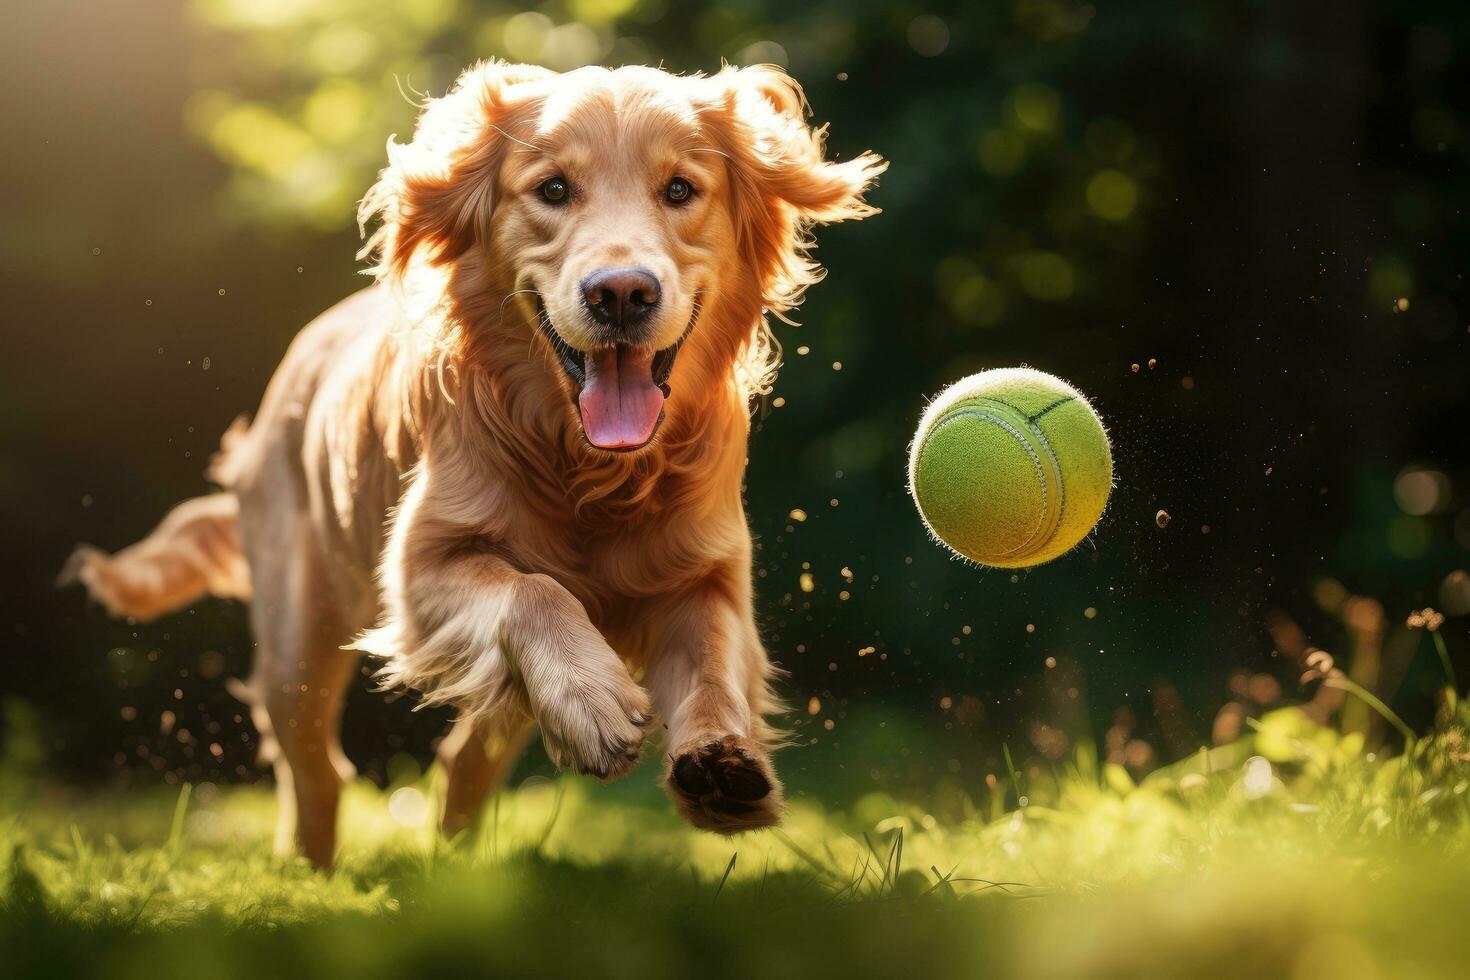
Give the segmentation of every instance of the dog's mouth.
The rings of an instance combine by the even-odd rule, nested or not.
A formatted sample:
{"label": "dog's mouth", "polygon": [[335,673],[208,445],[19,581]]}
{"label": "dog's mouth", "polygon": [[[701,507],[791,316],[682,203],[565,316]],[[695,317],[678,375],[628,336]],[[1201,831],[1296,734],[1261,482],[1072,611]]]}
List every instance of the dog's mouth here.
{"label": "dog's mouth", "polygon": [[616,343],[585,351],[573,347],[556,330],[538,294],[537,301],[537,322],[575,389],[575,399],[585,438],[596,448],[613,451],[632,451],[649,444],[663,422],[665,402],[671,392],[668,381],[678,352],[697,321],[699,309],[697,304],[686,329],[672,346],[657,350],[639,345]]}

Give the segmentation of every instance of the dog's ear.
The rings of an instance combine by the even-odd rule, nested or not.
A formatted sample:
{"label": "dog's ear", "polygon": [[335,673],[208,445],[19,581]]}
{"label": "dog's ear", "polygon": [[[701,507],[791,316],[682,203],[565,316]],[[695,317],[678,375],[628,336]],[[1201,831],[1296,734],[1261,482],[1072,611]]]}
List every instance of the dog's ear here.
{"label": "dog's ear", "polygon": [[496,177],[512,116],[535,100],[554,73],[540,67],[488,61],[466,69],[446,96],[428,101],[420,114],[411,143],[401,144],[390,136],[387,146],[389,162],[358,207],[359,228],[365,233],[369,222],[380,219],[381,225],[368,237],[359,257],[376,260],[372,272],[380,276],[401,276],[418,256],[435,265],[451,261],[467,251],[488,227]]}
{"label": "dog's ear", "polygon": [[741,247],[762,282],[765,307],[778,313],[798,305],[806,287],[822,278],[822,268],[808,256],[811,226],[868,217],[879,212],[863,196],[889,164],[871,151],[842,162],[828,161],[825,151],[826,128],[808,125],[809,110],[799,84],[778,67],[764,65],[741,69],[727,68],[700,83],[708,87],[701,105],[701,120],[727,160],[731,190],[731,212]]}

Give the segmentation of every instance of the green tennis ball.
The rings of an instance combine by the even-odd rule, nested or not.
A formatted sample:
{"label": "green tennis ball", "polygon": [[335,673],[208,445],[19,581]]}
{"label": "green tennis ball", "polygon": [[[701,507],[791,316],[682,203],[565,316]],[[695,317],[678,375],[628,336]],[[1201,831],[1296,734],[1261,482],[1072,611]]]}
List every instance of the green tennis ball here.
{"label": "green tennis ball", "polygon": [[1112,485],[1112,460],[1108,436],[1098,415],[1079,391],[1057,378],[1029,367],[985,371],[966,378],[945,389],[925,411],[910,451],[908,483],[921,515],[933,536],[960,555],[984,565],[1005,568],[1031,567],[1052,560],[1077,546],[1096,524],[1105,509]]}

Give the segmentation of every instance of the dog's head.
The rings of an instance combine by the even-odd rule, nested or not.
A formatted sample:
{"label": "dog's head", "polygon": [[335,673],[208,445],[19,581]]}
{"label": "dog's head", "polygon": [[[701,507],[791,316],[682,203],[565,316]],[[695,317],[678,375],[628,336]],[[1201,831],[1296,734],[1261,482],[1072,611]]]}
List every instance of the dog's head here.
{"label": "dog's head", "polygon": [[472,296],[502,325],[508,307],[523,314],[522,329],[538,332],[561,375],[588,443],[602,450],[635,450],[651,442],[667,411],[678,411],[681,399],[696,412],[710,386],[732,382],[760,339],[762,313],[789,310],[821,272],[806,253],[810,226],[874,214],[861,195],[887,164],[872,153],[839,164],[825,159],[822,130],[808,127],[798,85],[777,68],[726,69],[713,76],[677,76],[650,68],[587,68],[561,75],[531,67],[489,62],[467,71],[448,95],[427,105],[410,145],[389,144],[390,164],[362,205],[362,219],[382,216],[383,225],[370,241],[383,275],[402,276],[416,266],[450,267],[458,297]]}

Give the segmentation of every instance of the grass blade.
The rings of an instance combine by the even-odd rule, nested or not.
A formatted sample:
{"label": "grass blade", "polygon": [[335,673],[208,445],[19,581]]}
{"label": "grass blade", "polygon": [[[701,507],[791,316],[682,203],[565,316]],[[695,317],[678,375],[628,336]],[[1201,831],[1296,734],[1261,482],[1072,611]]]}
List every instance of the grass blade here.
{"label": "grass blade", "polygon": [[175,805],[167,847],[170,853],[177,853],[183,839],[185,817],[191,794],[192,787],[190,783],[184,782],[181,786],[179,795]]}
{"label": "grass blade", "polygon": [[788,848],[822,877],[829,880],[835,878],[834,874],[798,845],[781,828],[771,828],[770,832]]}
{"label": "grass blade", "polygon": [[714,898],[717,899],[722,891],[734,868],[738,857],[738,852],[733,852],[715,892]]}
{"label": "grass blade", "polygon": [[1016,803],[1019,808],[1022,794],[1019,782],[1019,776],[1013,762],[1008,743],[1003,743],[1003,752],[1009,776],[1016,799]]}

